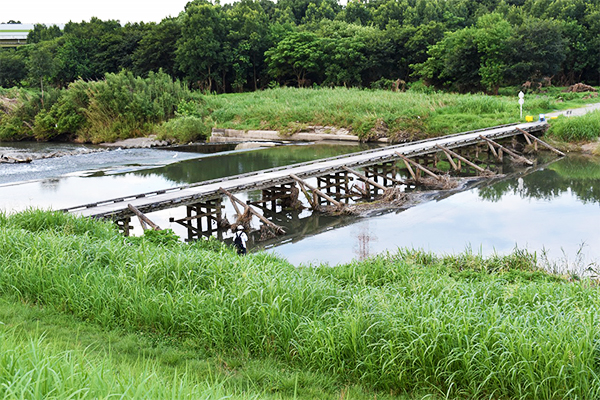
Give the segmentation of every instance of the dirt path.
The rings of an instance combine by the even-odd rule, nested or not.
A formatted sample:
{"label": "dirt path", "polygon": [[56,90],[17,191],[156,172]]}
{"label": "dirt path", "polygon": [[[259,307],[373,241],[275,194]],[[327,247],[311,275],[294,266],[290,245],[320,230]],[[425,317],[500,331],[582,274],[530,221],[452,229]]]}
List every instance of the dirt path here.
{"label": "dirt path", "polygon": [[561,115],[568,117],[575,116],[581,116],[589,112],[594,111],[600,109],[600,103],[592,103],[594,104],[589,104],[583,107],[579,108],[557,111],[545,114],[547,118],[560,116]]}

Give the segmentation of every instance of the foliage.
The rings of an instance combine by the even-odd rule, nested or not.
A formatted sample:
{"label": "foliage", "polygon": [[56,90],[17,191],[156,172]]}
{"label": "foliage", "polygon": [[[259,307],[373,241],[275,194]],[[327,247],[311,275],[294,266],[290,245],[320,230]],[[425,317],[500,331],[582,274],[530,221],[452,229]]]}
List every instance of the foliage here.
{"label": "foliage", "polygon": [[23,229],[25,217],[8,216],[0,228],[0,294],[55,309],[109,329],[151,333],[211,352],[275,359],[287,368],[305,370],[326,375],[341,385],[358,383],[385,393],[442,393],[449,397],[482,398],[492,393],[499,398],[530,397],[550,399],[567,397],[596,398],[600,392],[596,346],[597,340],[598,298],[596,285],[587,279],[574,282],[538,270],[535,255],[516,250],[513,255],[484,258],[471,254],[440,258],[421,251],[404,251],[346,265],[297,268],[271,255],[255,254],[241,258],[225,247],[217,252],[177,243],[156,245],[145,240],[124,242],[116,231],[104,239],[87,233],[69,234],[50,228]]}
{"label": "foliage", "polygon": [[578,117],[560,118],[551,122],[551,127],[549,131],[549,134],[561,140],[573,142],[582,141],[592,141],[597,140],[600,135],[600,111],[595,111]]}
{"label": "foliage", "polygon": [[159,140],[163,140],[174,141],[180,143],[188,143],[202,141],[206,140],[211,135],[211,126],[206,123],[206,121],[201,118],[194,116],[181,116],[167,121],[155,128],[154,132],[156,133]]}
{"label": "foliage", "polygon": [[[118,21],[93,18],[88,22],[68,23],[62,31],[55,26],[36,25],[29,37],[29,50],[17,51],[27,59],[40,56],[38,48],[51,48],[53,68],[44,69],[44,81],[63,88],[77,79],[98,80],[106,74],[126,69],[142,76],[161,70],[207,92],[239,92],[266,88],[274,78],[281,84],[292,84],[296,86],[335,85],[366,87],[382,79],[411,81],[426,79],[438,89],[445,88],[466,92],[496,92],[500,85],[534,83],[552,80],[562,85],[585,81],[591,84],[599,83],[600,59],[595,56],[600,49],[598,36],[600,8],[597,0],[584,1],[546,0],[469,2],[465,0],[441,1],[386,0],[374,2],[349,1],[343,6],[332,0],[305,0],[299,1],[241,0],[223,5],[202,0],[196,0],[189,3],[177,18],[166,18],[159,23],[135,23],[122,26]],[[13,65],[7,84],[21,84],[14,76],[16,58],[11,56],[7,63]],[[31,86],[40,82],[27,82]]]}
{"label": "foliage", "polygon": [[44,24],[35,24],[33,30],[28,33],[27,40],[27,44],[34,44],[39,43],[45,41],[50,41],[63,35],[62,30],[56,25],[47,26]]}
{"label": "foliage", "polygon": [[26,77],[27,73],[26,63],[27,59],[24,51],[19,51],[12,49],[0,49],[0,87],[9,88],[15,86],[19,86]]}
{"label": "foliage", "polygon": [[194,121],[197,136],[207,136],[204,120],[201,95],[192,93],[185,85],[161,72],[150,72],[147,78],[134,77],[132,73],[122,72],[118,74],[107,74],[104,80],[91,82],[82,80],[74,81],[68,88],[61,91],[53,89],[42,96],[23,93],[19,107],[11,112],[8,117],[27,122],[17,128],[10,125],[0,129],[7,137],[32,136],[38,140],[50,140],[60,135],[67,135],[77,140],[97,143],[135,136],[139,136],[152,132],[155,127],[175,116],[179,107],[187,107],[199,121]]}
{"label": "foliage", "polygon": [[316,34],[309,32],[303,32],[291,31],[283,38],[279,42],[275,48],[268,50],[265,54],[266,58],[266,62],[269,67],[270,74],[281,82],[286,83],[289,79],[293,77],[299,87],[307,86],[307,74],[317,73],[322,65],[322,60],[324,56],[320,39]]}

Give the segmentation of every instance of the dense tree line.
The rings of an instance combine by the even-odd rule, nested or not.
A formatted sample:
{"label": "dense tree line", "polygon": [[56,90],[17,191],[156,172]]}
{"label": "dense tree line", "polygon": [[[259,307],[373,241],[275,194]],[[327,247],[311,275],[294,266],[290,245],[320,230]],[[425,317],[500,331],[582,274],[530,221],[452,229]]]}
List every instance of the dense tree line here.
{"label": "dense tree line", "polygon": [[121,25],[117,20],[104,21],[94,18],[88,22],[68,23],[62,30],[55,26],[36,25],[28,37],[29,45],[17,49],[0,51],[0,86],[45,86],[65,87],[76,79],[97,80],[110,73],[126,70],[143,77],[160,70],[197,88],[213,92],[229,92],[255,90],[275,85],[383,87],[419,81],[430,86],[463,92],[484,91],[494,94],[500,85],[530,85],[535,88],[543,82],[564,85],[581,81],[591,84],[600,84],[600,0],[373,0],[369,1],[351,0],[344,7],[334,0],[243,0],[230,4],[215,4],[202,0],[194,0],[175,18],[167,18],[159,23],[141,23]]}

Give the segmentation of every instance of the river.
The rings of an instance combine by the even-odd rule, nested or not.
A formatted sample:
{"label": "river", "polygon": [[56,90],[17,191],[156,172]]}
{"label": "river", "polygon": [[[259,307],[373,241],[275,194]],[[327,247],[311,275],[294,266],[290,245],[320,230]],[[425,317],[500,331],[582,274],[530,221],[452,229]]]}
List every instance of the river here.
{"label": "river", "polygon": [[[316,214],[307,211],[279,214],[280,222],[289,234],[274,241],[259,242],[252,236],[251,251],[262,250],[279,254],[295,265],[325,263],[332,265],[350,262],[385,252],[394,252],[399,248],[413,248],[443,254],[452,254],[467,251],[485,255],[509,253],[517,248],[535,252],[542,263],[552,270],[581,272],[587,268],[597,269],[600,256],[600,158],[572,155],[556,161],[553,156],[543,155],[535,168],[512,170],[508,167],[506,176],[479,182],[469,189],[451,194],[437,193],[431,200],[407,209],[379,211],[362,218],[353,216],[333,217]],[[122,149],[106,151],[98,147],[56,144],[23,144],[1,143],[0,153],[45,154],[58,151],[73,154],[65,157],[37,159],[28,164],[0,164],[0,209],[10,213],[30,208],[56,209],[177,186],[274,167],[364,150],[366,145],[318,144],[300,144],[249,150],[226,149],[216,154],[210,145],[186,149]],[[184,237],[185,229],[168,221],[170,217],[182,218],[184,211],[180,208],[149,214],[162,228],[170,228]],[[258,198],[259,193],[251,192],[240,196],[245,200]],[[231,220],[234,213],[231,205],[226,204],[225,214]]]}

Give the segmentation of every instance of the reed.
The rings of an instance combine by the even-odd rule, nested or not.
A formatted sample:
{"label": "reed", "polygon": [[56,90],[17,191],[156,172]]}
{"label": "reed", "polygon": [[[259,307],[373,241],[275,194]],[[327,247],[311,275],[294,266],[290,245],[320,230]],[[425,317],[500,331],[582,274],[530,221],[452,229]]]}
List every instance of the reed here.
{"label": "reed", "polygon": [[[349,128],[361,137],[368,137],[376,126],[384,122],[388,130],[388,136],[399,135],[437,135],[473,128],[499,124],[518,118],[518,109],[511,107],[508,99],[479,95],[459,95],[439,92],[427,94],[413,91],[402,93],[380,90],[367,90],[336,88],[308,89],[280,88],[254,93],[206,96],[208,108],[214,110],[211,115],[217,126],[240,129],[273,129],[292,133],[312,125],[332,126]],[[448,115],[472,115],[468,123],[461,123],[454,125],[448,121]]]}
{"label": "reed", "polygon": [[590,141],[597,140],[600,135],[600,111],[594,111],[578,117],[560,118],[551,122],[551,126],[549,134],[561,140],[571,142]]}
{"label": "reed", "polygon": [[470,254],[453,257],[438,257],[419,251],[404,251],[335,267],[297,268],[273,256],[260,253],[241,258],[225,246],[208,249],[201,241],[193,245],[137,239],[127,243],[114,231],[101,230],[103,237],[73,229],[68,235],[63,228],[40,228],[33,231],[26,229],[28,215],[0,218],[0,294],[58,309],[102,326],[160,333],[211,351],[236,352],[257,357],[273,357],[292,367],[320,372],[341,383],[352,382],[394,393],[423,391],[443,396],[473,398],[597,398],[600,393],[597,346],[600,297],[594,283],[585,279],[574,282],[537,270],[535,256],[521,250],[512,255],[485,258]]}

